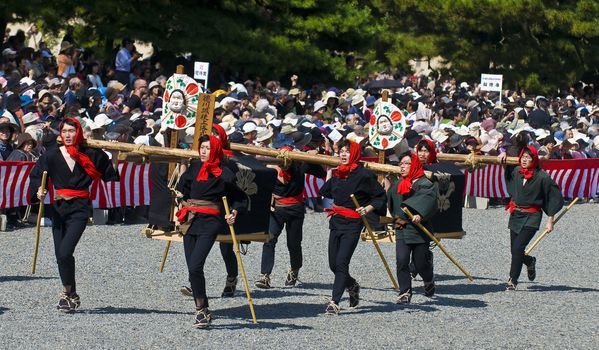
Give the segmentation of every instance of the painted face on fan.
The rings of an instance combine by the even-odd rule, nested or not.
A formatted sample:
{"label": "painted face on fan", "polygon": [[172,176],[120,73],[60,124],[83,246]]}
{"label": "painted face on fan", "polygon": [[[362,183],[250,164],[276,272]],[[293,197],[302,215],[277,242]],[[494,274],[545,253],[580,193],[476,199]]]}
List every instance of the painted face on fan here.
{"label": "painted face on fan", "polygon": [[211,151],[210,141],[208,140],[201,143],[199,151],[201,161],[204,162],[208,160],[210,156],[210,149]]}
{"label": "painted face on fan", "polygon": [[390,118],[385,115],[381,115],[377,120],[377,130],[379,134],[384,135],[389,135],[391,134],[393,129],[393,125]]}
{"label": "painted face on fan", "polygon": [[349,164],[350,157],[350,153],[349,146],[343,146],[339,151],[339,157],[341,161],[341,163],[345,165]]}
{"label": "painted face on fan", "polygon": [[60,132],[65,146],[69,146],[73,145],[75,139],[76,133],[76,128],[73,126],[65,123],[62,128]]}
{"label": "painted face on fan", "polygon": [[169,109],[174,112],[177,113],[181,113],[183,110],[185,106],[185,100],[183,94],[180,90],[175,90],[172,94],[169,101]]}

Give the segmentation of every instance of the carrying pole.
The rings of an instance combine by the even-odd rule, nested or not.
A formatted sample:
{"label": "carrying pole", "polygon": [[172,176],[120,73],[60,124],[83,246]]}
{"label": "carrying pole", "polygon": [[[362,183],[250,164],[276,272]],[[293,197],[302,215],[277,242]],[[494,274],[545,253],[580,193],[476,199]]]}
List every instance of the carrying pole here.
{"label": "carrying pole", "polygon": [[[252,318],[252,321],[255,325],[257,322],[256,316],[255,314],[251,296],[242,258],[241,257],[239,246],[235,232],[234,226],[231,224],[229,224],[230,231],[234,249],[238,264],[241,271],[247,299],[249,305]],[[228,202],[226,196],[223,196],[222,199],[226,215],[228,216],[231,214]]]}

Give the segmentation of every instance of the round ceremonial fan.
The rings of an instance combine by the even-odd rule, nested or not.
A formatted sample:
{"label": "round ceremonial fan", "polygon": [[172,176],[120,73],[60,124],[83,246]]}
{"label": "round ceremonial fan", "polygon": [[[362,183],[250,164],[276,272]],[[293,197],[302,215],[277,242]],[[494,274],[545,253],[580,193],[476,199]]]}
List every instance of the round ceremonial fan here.
{"label": "round ceremonial fan", "polygon": [[406,121],[402,113],[398,107],[388,102],[382,102],[375,106],[374,110],[369,122],[369,141],[372,146],[378,149],[383,150],[390,149],[399,143],[403,139],[406,127]]}
{"label": "round ceremonial fan", "polygon": [[175,74],[168,79],[163,97],[163,108],[161,120],[163,125],[168,128],[175,129],[184,129],[195,124],[196,113],[199,95],[202,91],[200,86],[195,80],[188,76],[183,74]]}

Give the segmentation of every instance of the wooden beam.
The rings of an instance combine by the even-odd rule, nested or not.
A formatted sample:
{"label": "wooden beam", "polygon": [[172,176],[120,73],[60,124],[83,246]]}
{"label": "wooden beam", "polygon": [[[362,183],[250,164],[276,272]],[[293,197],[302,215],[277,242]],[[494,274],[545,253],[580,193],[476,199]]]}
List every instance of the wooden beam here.
{"label": "wooden beam", "polygon": [[[160,155],[188,159],[199,159],[199,154],[191,150],[175,149],[164,147],[151,146],[95,140],[84,140],[84,145],[88,147],[125,152],[133,152],[143,155]],[[297,161],[304,161],[308,163],[326,165],[335,167],[341,164],[338,157],[322,155],[314,155],[299,151],[285,152],[276,149],[232,143],[230,145],[233,151],[239,151],[247,154],[256,155],[281,159],[286,158]],[[498,164],[496,156],[475,156],[455,154],[449,155],[445,153],[445,157],[438,157],[443,160],[449,160],[457,162],[468,162],[473,158],[477,163]],[[370,162],[362,162],[365,168],[378,172],[394,174],[399,174],[399,167],[388,164],[381,164]],[[506,163],[510,165],[515,165],[519,162],[516,157],[508,157]]]}

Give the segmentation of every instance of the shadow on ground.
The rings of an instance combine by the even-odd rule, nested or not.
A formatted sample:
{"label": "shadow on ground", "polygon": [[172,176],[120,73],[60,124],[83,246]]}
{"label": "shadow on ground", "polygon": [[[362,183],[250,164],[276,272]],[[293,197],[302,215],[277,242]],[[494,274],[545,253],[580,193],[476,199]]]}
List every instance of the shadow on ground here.
{"label": "shadow on ground", "polygon": [[[293,303],[285,302],[274,304],[258,305],[254,304],[255,313],[258,319],[266,320],[306,318],[317,316],[319,314],[323,313],[326,303],[321,303],[317,304],[311,303]],[[249,315],[249,307],[246,303],[246,305],[228,308],[219,309],[212,312],[219,317],[238,318],[242,315]]]}
{"label": "shadow on ground", "polygon": [[568,286],[562,285],[540,285],[534,284],[526,286],[526,290],[534,292],[548,292],[552,291],[565,292],[573,292],[580,293],[595,292],[599,292],[599,289],[579,287]]}
{"label": "shadow on ground", "polygon": [[17,282],[24,281],[41,280],[45,280],[56,279],[59,277],[54,277],[34,276],[22,276],[16,275],[18,276],[0,276],[0,283],[5,282],[12,282],[16,281]]}
{"label": "shadow on ground", "polygon": [[186,315],[193,314],[190,312],[182,312],[166,310],[156,310],[148,309],[132,308],[124,307],[126,308],[116,307],[103,307],[101,308],[97,308],[85,311],[83,313],[92,314],[177,314]]}

